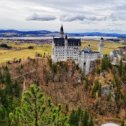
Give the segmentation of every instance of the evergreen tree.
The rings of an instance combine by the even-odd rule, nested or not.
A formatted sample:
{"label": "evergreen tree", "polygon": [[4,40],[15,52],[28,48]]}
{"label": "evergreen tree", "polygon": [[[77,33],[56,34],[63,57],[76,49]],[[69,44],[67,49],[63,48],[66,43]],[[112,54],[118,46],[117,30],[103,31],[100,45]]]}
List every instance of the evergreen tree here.
{"label": "evergreen tree", "polygon": [[44,125],[51,126],[63,126],[67,125],[67,117],[62,114],[61,111],[61,106],[56,107],[51,103],[50,99],[47,101],[44,94],[43,93],[39,87],[35,85],[32,85],[28,90],[24,92],[22,99],[21,106],[16,108],[15,112],[11,113],[10,112],[11,125],[14,126],[46,126]]}
{"label": "evergreen tree", "polygon": [[94,126],[94,123],[92,118],[90,117],[88,121],[88,126]]}
{"label": "evergreen tree", "polygon": [[101,96],[101,85],[97,79],[94,83],[92,91],[92,97],[95,97],[96,95],[97,92],[99,97]]}
{"label": "evergreen tree", "polygon": [[125,125],[124,121],[122,121],[120,126],[125,126]]}
{"label": "evergreen tree", "polygon": [[70,114],[69,121],[70,126],[93,126],[94,124],[93,125],[93,120],[87,111],[82,111],[80,108],[76,111],[74,111]]}
{"label": "evergreen tree", "polygon": [[121,59],[120,64],[118,67],[119,76],[122,77],[123,75],[123,66],[122,61]]}
{"label": "evergreen tree", "polygon": [[10,112],[13,111],[18,104],[19,99],[18,98],[20,97],[20,93],[21,89],[20,90],[20,85],[16,84],[18,83],[13,83],[11,79],[11,78],[8,67],[7,66],[5,67],[0,68],[0,83],[2,84],[2,88],[0,90],[0,125],[3,125],[3,123],[6,125],[10,125],[7,123],[9,123],[9,119],[8,118]]}
{"label": "evergreen tree", "polygon": [[108,70],[106,69],[111,68],[111,65],[109,57],[106,55],[105,54],[102,60],[101,68],[102,72],[104,70]]}

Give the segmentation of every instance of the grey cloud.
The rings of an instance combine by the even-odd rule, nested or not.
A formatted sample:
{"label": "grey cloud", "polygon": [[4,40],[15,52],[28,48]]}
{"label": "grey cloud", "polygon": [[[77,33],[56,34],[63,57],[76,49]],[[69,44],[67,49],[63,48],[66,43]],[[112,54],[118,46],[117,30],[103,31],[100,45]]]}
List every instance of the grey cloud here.
{"label": "grey cloud", "polygon": [[33,14],[33,15],[27,18],[26,20],[31,21],[49,21],[56,20],[56,17],[51,15],[43,15]]}
{"label": "grey cloud", "polygon": [[[101,8],[101,11],[104,7],[104,11],[108,10],[109,8],[110,10],[117,7],[118,6],[126,5],[126,1],[124,0],[21,0],[27,2],[27,4],[31,2],[36,4],[37,5],[48,7],[59,10],[63,12],[68,12],[72,13],[76,12],[77,13],[84,12],[85,10],[86,9],[92,8],[95,12],[96,9],[99,9],[99,12]],[[16,0],[14,1],[18,1],[20,0]],[[87,6],[89,8],[86,8]]]}
{"label": "grey cloud", "polygon": [[[97,28],[101,29],[112,23],[117,25],[120,26],[120,29],[124,29],[126,26],[125,22],[126,18],[126,0],[0,0],[0,8],[1,18],[9,19],[13,19],[19,21],[23,25],[27,24],[26,27],[31,27],[29,28],[41,26],[41,23],[38,22],[33,24],[32,22],[26,22],[23,20],[38,21],[45,21],[42,25],[47,28],[50,29],[50,27],[54,28],[57,27],[59,20],[61,21],[66,22],[65,25],[68,25],[68,29],[78,29],[78,28],[82,29],[83,24],[88,29]],[[51,22],[49,27],[49,22],[47,25],[46,21],[50,21],[54,21],[52,26],[52,22]],[[76,24],[71,28],[70,26],[74,23]],[[27,15],[31,15],[31,16],[26,19]],[[4,23],[0,24],[4,26]],[[10,15],[9,18],[7,15]],[[10,24],[11,27],[11,22],[9,22]],[[71,24],[68,22],[72,22]],[[27,25],[31,24],[30,25],[30,26]],[[58,20],[55,19],[60,19]],[[108,29],[109,25],[107,28]]]}
{"label": "grey cloud", "polygon": [[79,21],[83,21],[85,18],[85,16],[81,15],[75,15],[77,16],[71,15],[64,15],[60,17],[60,20],[66,22]]}
{"label": "grey cloud", "polygon": [[126,11],[126,4],[122,4],[124,5],[119,5],[113,8],[113,10],[117,11],[116,10],[122,11]]}
{"label": "grey cloud", "polygon": [[98,17],[87,15],[89,16],[81,15],[64,15],[60,17],[60,20],[66,22],[79,21],[103,21],[107,20],[108,17]]}
{"label": "grey cloud", "polygon": [[[53,9],[55,11],[55,15],[59,16],[61,21],[70,21],[68,22],[75,21],[82,21],[86,20],[95,21],[99,21],[114,20],[114,18],[117,20],[115,17],[108,17],[114,13],[117,13],[119,11],[125,11],[126,13],[126,0],[25,0],[19,1],[21,0],[16,0],[14,1],[20,2],[24,1],[26,5],[27,4],[33,3],[42,7],[47,7]],[[61,15],[65,15],[68,14],[71,16],[61,16]],[[75,15],[76,16],[72,16],[70,15],[74,13]],[[109,12],[106,14],[107,10]],[[102,17],[97,17],[97,16],[101,16]],[[36,12],[34,13],[37,13],[37,9]],[[81,15],[84,14],[85,16]],[[41,19],[42,18],[38,19],[41,20]],[[43,18],[42,19],[43,21]],[[48,18],[47,19],[48,21]],[[118,19],[119,21],[119,18]]]}
{"label": "grey cloud", "polygon": [[125,15],[126,12],[116,12],[118,13],[114,13],[110,15],[110,19],[113,21],[125,21],[126,19],[126,13]]}
{"label": "grey cloud", "polygon": [[[79,6],[82,6],[86,4],[87,5],[103,5],[103,3],[105,7],[105,5],[114,4],[125,3],[125,0],[50,0],[52,1],[48,0],[21,0],[27,2],[32,2],[40,4],[44,4],[50,6],[48,5],[57,7],[60,6],[64,7],[67,6],[72,7],[73,6],[77,6],[75,7]],[[19,0],[14,0],[17,1],[21,1]],[[73,4],[72,5],[72,6],[69,5]],[[62,6],[63,5],[65,6]]]}

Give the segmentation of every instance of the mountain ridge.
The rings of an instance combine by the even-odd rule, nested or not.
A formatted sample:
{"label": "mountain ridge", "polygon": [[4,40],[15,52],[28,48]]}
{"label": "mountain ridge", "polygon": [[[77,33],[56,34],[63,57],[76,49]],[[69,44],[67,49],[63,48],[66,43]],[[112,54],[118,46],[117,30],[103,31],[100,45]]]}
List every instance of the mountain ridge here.
{"label": "mountain ridge", "polygon": [[[41,37],[54,36],[58,36],[59,32],[57,31],[41,30],[35,30],[31,31],[27,30],[28,31],[15,30],[12,29],[8,30],[0,30],[0,37]],[[99,32],[82,32],[78,33],[74,32],[68,32],[70,33],[66,33],[70,36],[78,36],[76,37],[83,36],[95,36],[110,37],[125,38],[126,38],[126,34],[116,33]]]}

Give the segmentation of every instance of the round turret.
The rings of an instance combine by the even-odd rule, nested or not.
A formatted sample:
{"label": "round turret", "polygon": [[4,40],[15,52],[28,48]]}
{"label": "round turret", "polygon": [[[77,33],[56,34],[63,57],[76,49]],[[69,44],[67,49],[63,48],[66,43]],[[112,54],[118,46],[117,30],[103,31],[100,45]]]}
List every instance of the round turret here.
{"label": "round turret", "polygon": [[104,39],[105,38],[101,37],[100,42],[98,46],[99,46],[98,49],[98,50],[103,56],[104,44]]}

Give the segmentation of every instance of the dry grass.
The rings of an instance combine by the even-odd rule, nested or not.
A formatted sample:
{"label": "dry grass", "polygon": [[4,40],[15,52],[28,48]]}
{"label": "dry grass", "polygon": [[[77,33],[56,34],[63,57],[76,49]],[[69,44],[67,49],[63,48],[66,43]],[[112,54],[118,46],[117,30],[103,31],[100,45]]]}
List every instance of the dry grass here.
{"label": "dry grass", "polygon": [[[105,43],[104,54],[109,54],[112,50],[116,49],[121,46],[125,46],[119,43],[112,42],[106,41]],[[97,51],[98,49],[98,47],[99,41],[95,41],[91,40],[92,41],[86,41],[82,42],[82,48],[86,47],[86,46],[90,45],[92,49],[93,50]]]}
{"label": "dry grass", "polygon": [[[20,58],[24,60],[28,57],[32,57],[30,58],[36,57],[34,56],[38,53],[42,55],[47,54],[45,55],[50,55],[51,53],[51,46],[46,44],[47,45],[39,46],[35,46],[34,49],[27,49],[26,43],[25,45],[21,44],[23,45],[18,45],[17,48],[20,48],[18,47],[22,48],[22,49],[18,50],[20,49],[16,49],[8,50],[0,49],[0,63],[2,63],[15,59],[20,59]],[[22,47],[26,47],[25,48],[24,50]]]}
{"label": "dry grass", "polygon": [[[18,44],[14,42],[10,42],[12,43],[8,43],[8,45],[13,47],[17,49],[5,50],[0,48],[0,63],[2,63],[15,59],[26,59],[28,57],[33,57],[31,58],[35,57],[36,53],[39,53],[43,55],[45,53],[47,55],[51,55],[51,45],[47,44],[41,45],[26,43],[20,43]],[[119,48],[117,47],[122,46],[121,44],[112,42],[105,42],[105,45],[104,54],[108,54],[114,49]],[[82,41],[82,48],[83,48],[89,45],[90,44],[92,49],[96,51],[98,50],[98,43],[100,42],[93,40],[90,41],[90,40],[87,41],[86,39],[83,43]],[[28,46],[34,46],[34,49],[28,49]]]}

